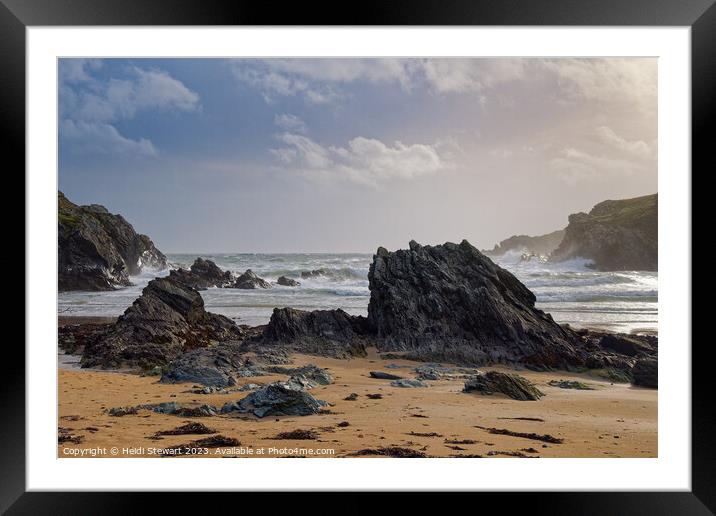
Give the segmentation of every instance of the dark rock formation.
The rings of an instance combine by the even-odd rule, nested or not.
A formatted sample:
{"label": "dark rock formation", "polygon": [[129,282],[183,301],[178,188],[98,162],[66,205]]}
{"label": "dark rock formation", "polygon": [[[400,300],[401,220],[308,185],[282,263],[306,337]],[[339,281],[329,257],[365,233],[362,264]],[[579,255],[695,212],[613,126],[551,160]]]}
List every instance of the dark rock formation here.
{"label": "dark rock formation", "polygon": [[237,372],[246,362],[242,355],[239,343],[222,343],[211,347],[192,350],[183,354],[169,364],[161,378],[160,383],[186,383],[190,382],[212,387],[226,387],[236,385]]}
{"label": "dark rock formation", "polygon": [[558,230],[547,234],[538,236],[516,235],[508,238],[495,245],[492,250],[483,252],[488,256],[501,256],[510,251],[525,252],[536,255],[550,255],[560,244],[564,236],[565,230]]}
{"label": "dark rock formation", "polygon": [[458,245],[451,243],[435,246],[422,246],[411,240],[410,249],[391,252],[379,247],[369,271],[371,297],[368,309],[368,324],[376,338],[376,344],[381,351],[408,351],[411,358],[476,365],[488,363],[521,363],[536,369],[565,368],[583,364],[583,358],[575,347],[576,335],[554,322],[551,316],[535,308],[535,295],[510,273],[495,264],[466,241]]}
{"label": "dark rock formation", "polygon": [[103,334],[111,327],[112,323],[86,323],[88,324],[67,325],[58,327],[58,340],[59,348],[69,354],[81,354],[87,342],[91,342],[99,336]]}
{"label": "dark rock formation", "polygon": [[179,269],[170,271],[170,277],[181,283],[197,290],[204,290],[211,287],[215,287],[222,288],[231,286],[235,280],[231,272],[221,270],[213,261],[204,259],[199,256],[192,265],[189,270]]}
{"label": "dark rock formation", "polygon": [[259,277],[250,269],[248,270],[238,277],[232,287],[240,289],[267,289],[271,288],[270,283]]}
{"label": "dark rock formation", "polygon": [[105,207],[98,205],[78,206],[68,200],[62,193],[58,191],[58,287],[60,291],[81,290],[111,290],[119,286],[131,285],[129,276],[138,274],[144,267],[163,269],[167,267],[165,256],[155,248],[151,240],[145,235],[137,234],[132,226],[122,216],[109,213]]}
{"label": "dark rock formation", "polygon": [[141,295],[108,330],[85,344],[82,360],[82,367],[117,368],[123,366],[137,366],[147,369],[157,366],[164,366],[186,351],[207,346],[216,342],[242,338],[244,332],[230,320],[223,316],[206,312],[200,294],[195,290],[169,278],[160,278],[151,281],[144,289]]}
{"label": "dark rock formation", "polygon": [[277,285],[278,284],[283,286],[294,287],[300,286],[300,282],[297,281],[291,278],[289,278],[285,276],[280,276],[277,281]]}
{"label": "dark rock formation", "polygon": [[658,388],[658,363],[656,358],[643,358],[638,360],[637,361],[632,370],[633,384],[639,386],[653,388]]}
{"label": "dark rock formation", "polygon": [[464,387],[464,392],[477,392],[484,395],[490,395],[496,393],[503,394],[515,400],[528,401],[537,400],[545,394],[540,391],[530,382],[521,376],[491,371],[486,373],[475,376],[466,381]]}
{"label": "dark rock formation", "polygon": [[285,346],[297,352],[342,358],[347,358],[353,356],[365,356],[366,332],[364,317],[352,316],[340,309],[332,310],[321,310],[309,312],[288,308],[275,308],[270,320],[264,331],[261,342],[266,345],[274,345]]}
{"label": "dark rock formation", "polygon": [[615,201],[611,200],[596,204],[589,214],[581,213],[570,215],[564,238],[551,257],[551,261],[559,261],[579,257],[592,260],[596,269],[608,271],[613,270],[658,270],[658,201],[657,194],[635,198]]}
{"label": "dark rock formation", "polygon": [[417,379],[399,379],[391,382],[390,381],[390,385],[394,387],[405,388],[417,388],[428,387],[427,384]]}
{"label": "dark rock formation", "polygon": [[606,334],[601,339],[600,344],[602,348],[608,349],[620,354],[632,357],[634,356],[646,354],[648,355],[653,353],[654,349],[646,342],[638,337],[619,334]]}
{"label": "dark rock formation", "polygon": [[242,413],[249,412],[260,418],[268,416],[279,416],[283,415],[296,416],[303,416],[318,413],[325,404],[325,402],[318,400],[303,389],[298,389],[284,382],[274,382],[263,387],[237,402],[231,402],[224,405],[220,412],[225,413],[237,412]]}
{"label": "dark rock formation", "polygon": [[369,374],[371,378],[379,379],[392,380],[397,380],[402,379],[402,377],[397,375],[392,374],[380,371],[370,371]]}

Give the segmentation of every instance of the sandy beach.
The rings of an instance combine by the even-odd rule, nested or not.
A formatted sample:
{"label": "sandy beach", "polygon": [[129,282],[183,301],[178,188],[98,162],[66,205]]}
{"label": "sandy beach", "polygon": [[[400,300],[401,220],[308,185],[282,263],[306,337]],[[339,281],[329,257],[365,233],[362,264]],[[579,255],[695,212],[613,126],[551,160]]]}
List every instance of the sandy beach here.
{"label": "sandy beach", "polygon": [[[546,395],[538,401],[516,401],[500,395],[486,396],[461,392],[464,379],[430,380],[428,388],[400,388],[390,386],[390,381],[371,378],[368,372],[377,370],[407,375],[421,363],[404,360],[383,360],[371,347],[366,358],[344,360],[302,355],[292,356],[294,365],[314,364],[329,370],[336,380],[334,384],[316,387],[310,391],[317,398],[331,403],[326,412],[302,417],[268,417],[260,419],[248,415],[190,418],[159,414],[146,410],[120,417],[107,414],[109,408],[171,401],[218,406],[243,397],[249,393],[197,394],[190,392],[192,384],[160,384],[157,377],[118,372],[88,371],[66,363],[58,370],[59,427],[72,436],[82,436],[79,443],[66,442],[58,446],[58,457],[88,456],[95,449],[119,448],[118,457],[138,456],[147,457],[159,456],[156,450],[186,444],[207,435],[170,435],[157,438],[154,434],[192,422],[201,422],[223,436],[237,439],[241,445],[208,450],[208,457],[276,457],[291,456],[350,457],[367,450],[395,447],[421,452],[430,457],[512,457],[657,457],[657,391],[607,381],[584,374],[519,371]],[[548,385],[549,380],[579,380],[594,390],[564,389]],[[265,383],[285,379],[285,375],[241,378],[234,390],[247,383]],[[307,430],[315,434],[309,439],[275,439],[279,433]],[[537,435],[525,437],[492,433],[496,430]],[[563,442],[559,443],[541,441],[545,434]],[[486,367],[479,369],[515,372],[511,369]],[[356,401],[344,400],[352,393],[358,394]],[[379,394],[381,399],[370,399],[369,395]]]}

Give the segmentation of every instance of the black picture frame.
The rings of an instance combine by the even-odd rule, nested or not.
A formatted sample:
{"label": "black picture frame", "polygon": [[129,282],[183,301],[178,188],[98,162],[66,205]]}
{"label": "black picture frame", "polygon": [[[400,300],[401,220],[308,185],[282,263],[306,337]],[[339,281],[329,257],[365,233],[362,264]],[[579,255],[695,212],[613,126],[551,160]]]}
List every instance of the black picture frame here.
{"label": "black picture frame", "polygon": [[[713,172],[716,161],[712,147],[716,95],[716,0],[520,0],[364,1],[351,7],[320,2],[279,4],[241,1],[175,0],[0,0],[0,117],[5,153],[17,170],[25,167],[25,28],[29,26],[138,25],[436,25],[589,26],[691,26],[692,120],[692,166]],[[713,514],[716,510],[716,444],[708,341],[692,346],[692,490],[688,492],[628,492],[479,494],[481,503],[499,497],[509,497],[510,510],[522,506],[532,514]],[[19,345],[7,342],[4,351],[6,363],[0,400],[0,433],[2,472],[0,483],[0,510],[13,514],[128,514],[148,510],[150,499],[161,496],[163,510],[186,512],[191,494],[63,493],[25,493],[25,352]],[[368,498],[350,503],[353,512],[372,501]],[[214,493],[212,503],[233,499]],[[295,493],[290,501],[301,504]]]}

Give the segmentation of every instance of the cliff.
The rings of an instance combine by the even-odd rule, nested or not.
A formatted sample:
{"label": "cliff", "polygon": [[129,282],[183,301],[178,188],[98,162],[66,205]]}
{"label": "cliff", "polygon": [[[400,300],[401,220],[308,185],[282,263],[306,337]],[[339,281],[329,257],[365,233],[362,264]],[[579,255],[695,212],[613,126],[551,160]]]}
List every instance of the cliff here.
{"label": "cliff", "polygon": [[144,267],[162,269],[167,267],[166,257],[156,248],[148,236],[136,233],[132,225],[120,215],[111,214],[104,206],[98,205],[78,206],[67,199],[62,192],[58,192],[58,287],[60,291],[81,290],[111,290],[117,287],[131,285],[129,276],[139,274]]}
{"label": "cliff", "polygon": [[558,248],[552,253],[551,261],[562,261],[578,257],[590,259],[597,270],[607,271],[628,270],[658,270],[658,201],[657,194],[622,200],[608,200],[595,205],[589,213],[579,213],[570,215],[564,237]]}

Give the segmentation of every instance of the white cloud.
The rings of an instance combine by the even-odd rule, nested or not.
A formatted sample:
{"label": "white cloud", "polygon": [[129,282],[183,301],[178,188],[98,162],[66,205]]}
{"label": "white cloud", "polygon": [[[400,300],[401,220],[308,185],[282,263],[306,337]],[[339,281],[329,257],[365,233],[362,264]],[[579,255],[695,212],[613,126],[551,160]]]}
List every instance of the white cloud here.
{"label": "white cloud", "polygon": [[307,127],[301,118],[291,114],[277,114],[274,118],[274,124],[286,131],[292,132],[290,131],[303,133],[307,131]]}
{"label": "white cloud", "polygon": [[564,58],[544,60],[543,65],[547,70],[555,74],[564,93],[571,98],[592,100],[604,103],[632,105],[644,110],[655,110],[657,95],[657,66],[654,58],[620,58],[568,59]]}
{"label": "white cloud", "polygon": [[[76,151],[84,153],[112,153],[124,151],[146,156],[156,155],[156,150],[149,140],[142,138],[135,140],[125,137],[111,124],[120,120],[133,119],[139,112],[151,110],[192,112],[200,109],[199,96],[165,71],[154,69],[129,68],[124,78],[98,79],[91,72],[102,67],[102,61],[96,60],[62,59],[60,63],[60,112],[63,122],[60,126],[60,135],[63,140],[72,144]],[[82,136],[89,140],[86,144],[81,141]],[[102,146],[115,145],[114,149]]]}
{"label": "white cloud", "polygon": [[391,147],[376,139],[358,137],[351,139],[345,147],[323,146],[305,136],[291,133],[284,133],[279,138],[286,146],[271,151],[289,169],[296,170],[313,179],[342,179],[376,187],[382,181],[393,179],[410,179],[438,172],[448,168],[449,164],[441,155],[435,146],[420,144],[407,145],[397,140]]}
{"label": "white cloud", "polygon": [[[431,87],[441,93],[454,92],[480,92],[503,83],[521,79],[525,76],[525,72],[528,61],[523,59],[428,59],[421,62],[423,72],[427,81]],[[485,102],[485,97],[480,97],[481,104]]]}
{"label": "white cloud", "polygon": [[157,156],[157,151],[151,142],[146,139],[132,140],[121,135],[114,126],[104,123],[76,121],[66,119],[61,122],[60,129],[60,138],[72,145],[72,152],[79,154],[116,154],[140,156]]}
{"label": "white cloud", "polygon": [[561,150],[558,156],[549,161],[549,168],[567,183],[573,185],[584,181],[591,182],[609,179],[619,175],[630,175],[643,168],[643,165],[630,160],[593,155],[575,148],[570,147]]}
{"label": "white cloud", "polygon": [[597,135],[602,142],[610,146],[633,156],[641,158],[646,158],[652,155],[652,151],[649,145],[642,140],[630,141],[616,134],[610,127],[604,126],[600,126],[596,128]]}

